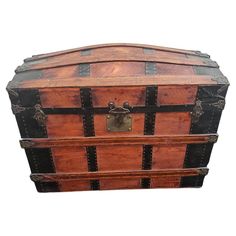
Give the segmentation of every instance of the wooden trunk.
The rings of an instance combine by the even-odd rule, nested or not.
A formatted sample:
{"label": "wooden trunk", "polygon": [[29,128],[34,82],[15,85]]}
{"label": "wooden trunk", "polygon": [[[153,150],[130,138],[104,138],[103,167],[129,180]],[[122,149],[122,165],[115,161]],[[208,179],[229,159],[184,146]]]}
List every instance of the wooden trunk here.
{"label": "wooden trunk", "polygon": [[25,150],[32,173],[30,178],[35,182],[38,192],[90,190],[148,188],[202,187],[204,177],[208,172],[207,166],[213,145],[217,140],[217,129],[225,102],[225,98],[228,86],[228,82],[219,69],[217,63],[211,60],[209,56],[198,51],[183,50],[146,45],[126,44],[107,44],[87,47],[39,55],[25,59],[24,64],[16,69],[16,75],[7,87],[12,105],[12,109],[17,121],[22,139],[20,143]]}

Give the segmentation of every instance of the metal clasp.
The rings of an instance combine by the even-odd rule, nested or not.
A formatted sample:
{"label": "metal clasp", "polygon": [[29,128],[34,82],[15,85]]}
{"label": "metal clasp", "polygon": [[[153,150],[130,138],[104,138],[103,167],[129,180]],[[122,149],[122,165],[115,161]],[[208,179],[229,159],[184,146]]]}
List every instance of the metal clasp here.
{"label": "metal clasp", "polygon": [[117,132],[121,131],[125,132],[126,131],[131,131],[132,129],[132,116],[130,115],[129,105],[127,102],[123,104],[123,107],[119,106],[116,107],[114,103],[110,101],[108,105],[110,109],[109,111],[109,115],[107,115],[107,130],[110,131],[117,131]]}

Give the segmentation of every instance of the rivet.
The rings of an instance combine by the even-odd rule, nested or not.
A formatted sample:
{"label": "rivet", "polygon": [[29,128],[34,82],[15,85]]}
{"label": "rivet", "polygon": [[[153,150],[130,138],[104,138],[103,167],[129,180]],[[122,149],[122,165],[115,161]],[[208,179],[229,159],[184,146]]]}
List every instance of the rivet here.
{"label": "rivet", "polygon": [[111,117],[108,115],[107,118],[108,119]]}
{"label": "rivet", "polygon": [[131,131],[131,128],[128,128],[129,131]]}

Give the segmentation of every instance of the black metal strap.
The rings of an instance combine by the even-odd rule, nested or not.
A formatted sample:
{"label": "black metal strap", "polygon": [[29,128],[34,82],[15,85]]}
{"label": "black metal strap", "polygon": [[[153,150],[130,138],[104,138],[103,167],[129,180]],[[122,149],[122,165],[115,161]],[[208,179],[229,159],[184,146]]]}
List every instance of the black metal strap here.
{"label": "black metal strap", "polygon": [[[92,102],[91,89],[89,88],[80,88],[81,105],[84,112],[83,115],[83,119],[84,135],[85,137],[94,136],[95,136],[94,124],[93,113],[92,114],[91,109],[93,106]],[[92,172],[97,171],[98,172],[96,147],[94,146],[89,146],[91,147],[86,147],[86,150],[88,162],[88,170]],[[91,189],[94,190],[98,190],[100,189],[100,185],[98,180],[92,180],[90,181],[91,185]]]}
{"label": "black metal strap", "polygon": [[90,64],[85,64],[87,63],[83,64],[79,64],[79,76],[81,77],[85,77],[90,76]]}
{"label": "black metal strap", "polygon": [[[144,106],[130,107],[129,109],[131,113],[146,113],[165,112],[191,112],[193,109],[194,105],[164,105],[160,106],[154,105],[147,106],[149,107]],[[85,110],[82,108],[42,108],[43,112],[46,114],[83,114]],[[108,114],[110,109],[107,107],[91,107],[86,109],[87,112],[94,114]],[[28,109],[35,109],[33,108],[25,108]]]}
{"label": "black metal strap", "polygon": [[146,62],[145,65],[145,74],[148,75],[152,75],[157,74],[157,67],[156,62]]}
{"label": "black metal strap", "polygon": [[[155,119],[156,113],[154,112],[146,112],[145,115],[144,134],[145,135],[153,135],[155,131]],[[143,149],[142,170],[148,170],[152,168],[152,153],[153,147],[150,145],[145,145],[144,144]],[[146,90],[146,97],[145,104],[147,109],[152,106],[156,106],[157,104],[157,87],[155,86],[151,87],[147,87]],[[150,179],[148,178],[144,178],[143,180],[142,178],[141,184],[142,188],[150,188]]]}

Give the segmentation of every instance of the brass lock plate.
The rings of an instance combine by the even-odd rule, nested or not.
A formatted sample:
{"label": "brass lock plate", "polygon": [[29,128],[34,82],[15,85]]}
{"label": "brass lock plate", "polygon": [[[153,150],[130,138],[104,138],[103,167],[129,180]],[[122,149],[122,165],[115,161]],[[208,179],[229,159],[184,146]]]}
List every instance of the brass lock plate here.
{"label": "brass lock plate", "polygon": [[106,116],[107,122],[107,131],[114,132],[123,132],[132,131],[132,116],[129,114],[123,114],[122,117],[119,117],[119,115],[110,114]]}

